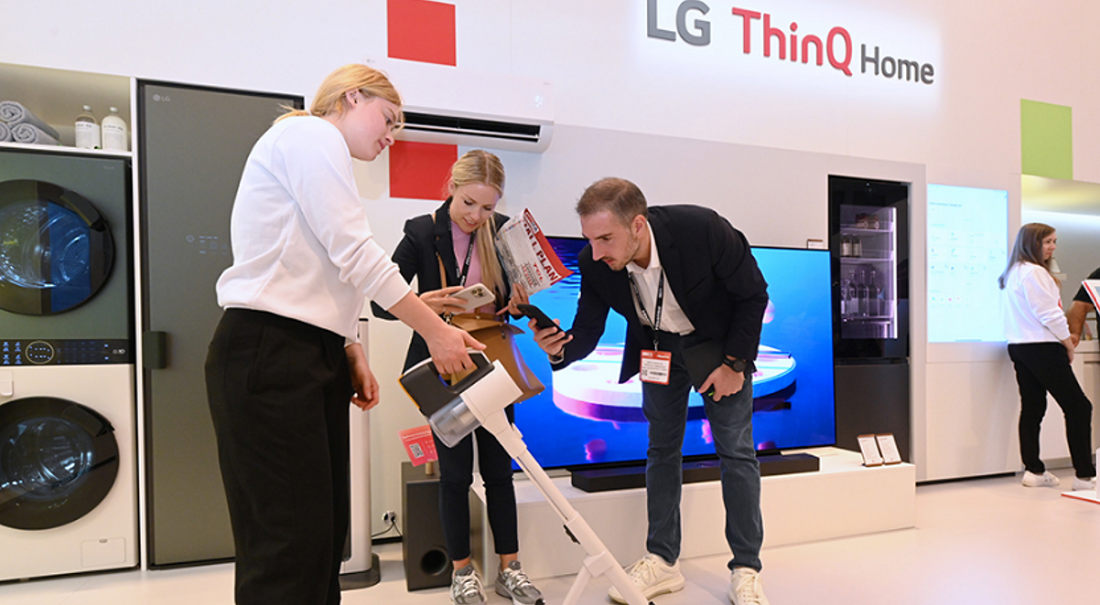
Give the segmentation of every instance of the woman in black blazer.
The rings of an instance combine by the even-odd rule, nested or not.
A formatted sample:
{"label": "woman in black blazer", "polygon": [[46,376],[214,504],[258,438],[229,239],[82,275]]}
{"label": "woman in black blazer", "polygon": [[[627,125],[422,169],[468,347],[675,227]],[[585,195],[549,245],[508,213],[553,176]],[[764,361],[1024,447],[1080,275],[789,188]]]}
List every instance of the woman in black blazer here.
{"label": "woman in black blazer", "polygon": [[[516,304],[528,302],[522,285],[513,290],[498,257],[494,241],[497,229],[509,219],[495,210],[504,188],[504,169],[498,157],[480,149],[464,154],[453,166],[447,186],[448,199],[433,213],[409,219],[404,226],[404,237],[392,256],[407,282],[417,277],[421,300],[439,314],[461,312],[463,301],[450,296],[469,285],[481,282],[495,294],[495,301],[477,311],[520,317]],[[501,564],[495,586],[496,592],[522,605],[542,604],[541,594],[525,575],[518,561],[518,534],[511,457],[490,433],[480,427],[451,449],[435,438],[440,470],[440,512],[447,548],[455,569],[450,596],[455,605],[484,604],[485,596],[481,580],[471,563],[469,492],[472,481],[475,434],[480,472],[484,481],[489,520]],[[426,342],[414,333],[405,361],[405,370],[429,357]],[[378,307],[373,308],[375,315],[387,319],[393,318]],[[505,409],[510,422],[514,420],[513,405]]]}

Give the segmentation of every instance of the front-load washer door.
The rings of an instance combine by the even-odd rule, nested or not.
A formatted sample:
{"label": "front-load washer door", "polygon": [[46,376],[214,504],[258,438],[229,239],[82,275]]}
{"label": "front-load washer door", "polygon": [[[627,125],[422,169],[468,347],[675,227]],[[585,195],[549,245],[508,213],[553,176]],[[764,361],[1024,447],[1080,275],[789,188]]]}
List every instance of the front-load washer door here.
{"label": "front-load washer door", "polygon": [[88,200],[72,191],[50,183],[34,180],[11,180],[0,182],[0,309],[27,315],[51,315],[67,311],[92,298],[106,282],[112,268],[114,256],[113,240],[106,220]]}
{"label": "front-load washer door", "polygon": [[0,405],[0,525],[23,530],[40,530],[66,525],[88,514],[106,497],[115,482],[119,466],[119,451],[112,426],[104,417],[86,406],[55,397],[27,397]]}

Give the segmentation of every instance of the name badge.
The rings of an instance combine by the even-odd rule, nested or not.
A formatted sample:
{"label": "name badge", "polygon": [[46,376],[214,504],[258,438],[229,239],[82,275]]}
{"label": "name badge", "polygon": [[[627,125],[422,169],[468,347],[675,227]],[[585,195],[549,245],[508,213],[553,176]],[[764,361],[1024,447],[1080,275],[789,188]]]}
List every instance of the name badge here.
{"label": "name badge", "polygon": [[668,385],[671,369],[671,352],[650,350],[641,350],[640,378],[643,382]]}

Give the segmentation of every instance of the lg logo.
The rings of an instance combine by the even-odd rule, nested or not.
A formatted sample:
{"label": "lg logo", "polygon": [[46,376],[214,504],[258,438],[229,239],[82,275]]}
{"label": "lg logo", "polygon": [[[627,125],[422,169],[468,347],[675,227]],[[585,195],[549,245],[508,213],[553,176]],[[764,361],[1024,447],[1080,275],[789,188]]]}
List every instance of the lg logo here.
{"label": "lg logo", "polygon": [[[791,21],[786,30],[773,26],[771,14],[735,7],[731,9],[732,18],[741,18],[742,47],[744,55],[752,54],[754,36],[764,57],[822,67],[827,60],[829,66],[849,77],[853,76],[854,44],[851,34],[845,27],[835,26],[819,35],[799,31],[799,23]],[[678,38],[693,46],[708,46],[711,42],[711,21],[701,18],[709,13],[710,7],[700,0],[684,0],[677,6],[675,24],[677,30],[662,29],[658,22],[658,0],[647,0],[647,37],[675,42]],[[874,46],[870,55],[866,44],[861,44],[860,72],[893,80],[914,82],[929,85],[934,83],[935,70],[932,64],[880,54],[879,46]]]}
{"label": "lg logo", "polygon": [[688,12],[695,11],[702,15],[706,15],[710,10],[707,4],[699,0],[684,0],[677,8],[676,24],[677,32],[660,29],[657,23],[657,8],[658,0],[648,0],[647,15],[648,37],[675,41],[677,33],[687,43],[698,46],[704,46],[709,44],[711,40],[710,22],[697,19],[692,22],[693,31],[687,27]]}

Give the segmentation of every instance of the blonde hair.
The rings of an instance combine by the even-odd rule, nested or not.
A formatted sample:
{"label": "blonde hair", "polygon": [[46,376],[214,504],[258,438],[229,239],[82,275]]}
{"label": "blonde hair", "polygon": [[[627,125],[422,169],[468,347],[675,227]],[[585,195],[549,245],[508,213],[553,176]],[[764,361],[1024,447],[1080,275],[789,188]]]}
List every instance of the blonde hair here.
{"label": "blonde hair", "polygon": [[[502,197],[505,183],[505,173],[502,163],[496,155],[483,150],[476,149],[467,152],[453,164],[445,188],[448,193],[466,184],[484,184],[494,188]],[[504,272],[498,257],[495,242],[495,237],[497,228],[495,216],[491,215],[488,220],[475,231],[474,236],[481,265],[482,283],[496,293],[498,308],[506,305]]]}
{"label": "blonde hair", "polygon": [[349,64],[336,69],[323,80],[317,91],[308,111],[285,107],[288,111],[275,120],[277,122],[287,117],[300,116],[311,116],[323,117],[334,114],[341,115],[347,109],[345,97],[346,93],[357,90],[368,99],[376,96],[392,103],[398,107],[398,113],[395,117],[398,125],[403,124],[403,114],[401,110],[402,100],[399,93],[383,72],[361,64]]}
{"label": "blonde hair", "polygon": [[1050,260],[1044,259],[1043,250],[1043,239],[1056,232],[1054,228],[1048,225],[1040,223],[1029,223],[1022,226],[1019,231],[1005,270],[997,280],[1001,289],[1005,288],[1008,274],[1015,265],[1022,262],[1028,262],[1042,266],[1050,273]]}

